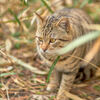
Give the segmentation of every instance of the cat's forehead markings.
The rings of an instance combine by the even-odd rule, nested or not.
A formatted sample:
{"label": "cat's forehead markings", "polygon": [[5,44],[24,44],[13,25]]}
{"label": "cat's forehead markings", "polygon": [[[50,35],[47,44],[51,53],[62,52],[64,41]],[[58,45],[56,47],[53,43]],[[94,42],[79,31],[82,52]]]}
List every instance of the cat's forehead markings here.
{"label": "cat's forehead markings", "polygon": [[49,35],[50,33],[53,29],[53,22],[55,21],[55,17],[53,16],[49,16],[46,20],[44,25],[43,28],[42,33],[43,31],[43,36]]}

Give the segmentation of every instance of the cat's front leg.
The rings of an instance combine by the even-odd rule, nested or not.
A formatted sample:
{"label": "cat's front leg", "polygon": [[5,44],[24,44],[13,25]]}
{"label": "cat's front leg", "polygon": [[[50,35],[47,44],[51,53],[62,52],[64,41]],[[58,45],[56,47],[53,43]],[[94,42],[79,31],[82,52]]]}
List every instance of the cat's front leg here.
{"label": "cat's front leg", "polygon": [[53,91],[57,90],[58,86],[59,88],[60,76],[61,76],[59,72],[55,69],[54,69],[51,75],[50,80],[50,81],[47,87],[47,91]]}
{"label": "cat's front leg", "polygon": [[71,88],[74,80],[75,78],[75,74],[71,73],[72,74],[68,73],[70,74],[66,73],[64,73],[63,72],[62,77],[60,88],[57,95],[57,100],[69,100],[69,99],[66,95],[66,91],[70,91]]}

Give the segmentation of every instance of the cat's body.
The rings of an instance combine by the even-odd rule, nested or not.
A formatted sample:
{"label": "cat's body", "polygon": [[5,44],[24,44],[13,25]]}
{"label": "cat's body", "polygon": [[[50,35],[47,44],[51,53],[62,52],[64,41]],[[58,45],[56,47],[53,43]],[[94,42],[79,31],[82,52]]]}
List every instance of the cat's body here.
{"label": "cat's body", "polygon": [[[73,40],[89,32],[91,30],[89,30],[83,25],[92,24],[92,22],[85,12],[82,11],[82,10],[74,8],[73,9],[69,9],[65,8],[67,9],[63,9],[56,12],[45,19],[39,18],[38,21],[38,26],[36,35],[37,39],[36,38],[37,48],[38,52],[41,57],[44,61],[46,63],[50,66],[52,66],[51,65],[58,55],[52,53],[52,50],[57,50],[63,47],[69,43]],[[50,83],[48,85],[47,90],[52,91],[56,89],[58,88],[56,87],[60,87],[58,92],[57,99],[58,100],[67,100],[67,98],[65,94],[64,95],[65,91],[70,91],[72,85],[79,70],[80,66],[80,60],[72,57],[68,55],[76,56],[82,58],[84,58],[87,53],[89,49],[91,49],[93,43],[92,42],[88,42],[87,44],[81,46],[66,54],[61,56],[58,62],[55,67],[50,79]],[[94,65],[95,64],[98,64],[99,61],[95,58],[98,56],[95,56],[93,60]]]}

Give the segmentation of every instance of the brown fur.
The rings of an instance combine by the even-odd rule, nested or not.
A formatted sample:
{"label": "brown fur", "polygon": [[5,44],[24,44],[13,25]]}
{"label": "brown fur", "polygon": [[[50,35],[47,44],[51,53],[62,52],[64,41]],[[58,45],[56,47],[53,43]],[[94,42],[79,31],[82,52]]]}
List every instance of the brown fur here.
{"label": "brown fur", "polygon": [[[90,30],[83,26],[86,24],[92,24],[92,22],[88,15],[86,13],[79,9],[73,8],[75,9],[66,9],[68,8],[60,10],[49,16],[42,22],[40,18],[37,19],[38,25],[36,35],[37,39],[36,37],[37,50],[39,54],[46,64],[47,63],[50,67],[51,65],[58,55],[52,53],[52,50],[57,50],[63,47],[69,43],[73,40],[89,32]],[[47,90],[52,91],[53,91],[59,87],[58,95],[57,96],[57,100],[65,100],[69,99],[67,97],[62,94],[64,94],[63,91],[70,91],[70,90],[80,68],[81,61],[78,59],[71,57],[67,56],[69,55],[76,56],[82,58],[84,58],[86,54],[87,54],[89,49],[91,49],[93,42],[91,41],[84,45],[83,45],[64,55],[62,55],[59,61],[56,65],[54,71],[53,71],[50,79],[50,83],[48,85]],[[95,58],[98,56],[95,56],[92,61],[94,64],[98,64],[99,61]],[[84,70],[85,74],[87,74],[86,70],[85,72]],[[92,75],[88,75],[88,77],[90,76]],[[90,66],[89,69],[91,68]]]}

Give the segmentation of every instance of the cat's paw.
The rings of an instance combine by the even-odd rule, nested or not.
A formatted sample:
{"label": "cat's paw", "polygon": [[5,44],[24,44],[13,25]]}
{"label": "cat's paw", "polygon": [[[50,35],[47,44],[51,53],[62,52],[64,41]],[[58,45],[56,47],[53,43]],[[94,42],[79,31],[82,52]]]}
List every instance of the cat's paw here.
{"label": "cat's paw", "polygon": [[46,90],[50,92],[56,91],[58,87],[58,85],[56,84],[48,84],[47,89]]}

